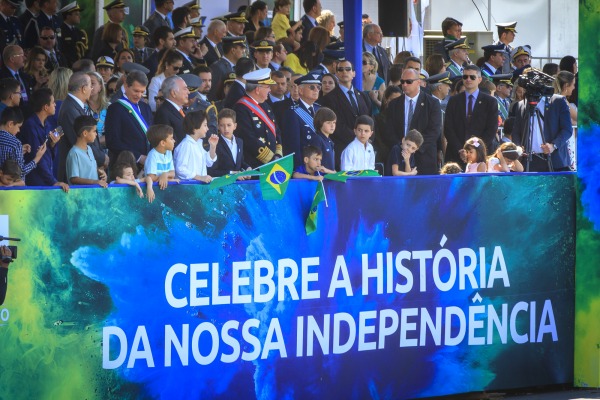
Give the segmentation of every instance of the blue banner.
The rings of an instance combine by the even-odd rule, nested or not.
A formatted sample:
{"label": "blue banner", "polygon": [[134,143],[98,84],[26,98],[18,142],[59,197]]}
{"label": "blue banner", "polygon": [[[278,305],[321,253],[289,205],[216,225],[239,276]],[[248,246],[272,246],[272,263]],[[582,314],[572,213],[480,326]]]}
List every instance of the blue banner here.
{"label": "blue banner", "polygon": [[[17,261],[10,266],[8,294],[0,315],[8,315],[0,327],[0,345],[3,351],[0,373],[0,398],[51,398],[72,396],[133,398],[288,399],[341,398],[348,399],[413,398],[571,382],[573,378],[574,268],[574,176],[570,174],[389,178],[367,178],[325,183],[326,202],[319,206],[317,231],[306,237],[305,224],[317,182],[292,180],[282,201],[263,201],[257,183],[240,183],[213,191],[202,185],[176,185],[159,192],[152,205],[136,197],[134,188],[74,189],[68,194],[57,191],[3,191],[0,198],[12,235],[24,237]],[[52,383],[24,384],[23,376],[53,377]]]}

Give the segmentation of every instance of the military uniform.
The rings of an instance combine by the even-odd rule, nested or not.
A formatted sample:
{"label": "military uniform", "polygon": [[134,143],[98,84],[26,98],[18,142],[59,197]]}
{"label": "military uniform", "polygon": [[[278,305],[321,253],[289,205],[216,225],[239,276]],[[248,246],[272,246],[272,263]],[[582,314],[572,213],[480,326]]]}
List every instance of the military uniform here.
{"label": "military uniform", "polygon": [[[498,35],[499,39],[503,32],[507,31],[517,33],[516,28],[517,22],[509,22],[507,23],[497,23],[496,25],[498,28]],[[510,57],[506,57],[505,61],[503,65],[500,69],[502,74],[506,74],[511,73],[513,69],[511,66],[511,61]],[[498,40],[495,44],[498,45],[502,45],[507,55],[513,51],[513,47]]]}
{"label": "military uniform", "polygon": [[0,16],[0,52],[3,51],[6,46],[11,45],[22,45],[23,36],[22,35],[22,29],[21,25],[19,21],[16,17],[12,16],[6,18],[6,19],[2,16]]}
{"label": "military uniform", "polygon": [[[457,62],[450,58],[447,58],[450,60],[445,65],[448,72],[450,72],[450,79],[457,77],[462,77],[463,73],[463,66],[458,64]],[[453,50],[460,49],[469,50],[470,48],[466,42],[466,37],[463,38],[450,43],[445,46],[445,49],[449,52]]]}
{"label": "military uniform", "polygon": [[70,67],[77,61],[85,57],[88,50],[89,43],[87,33],[83,30],[75,26],[71,27],[63,23],[61,26],[61,37],[59,40],[59,45],[66,60],[69,67]]}
{"label": "military uniform", "polygon": [[25,30],[23,46],[26,50],[38,45],[39,39],[39,33],[43,27],[51,27],[57,38],[57,43],[61,42],[62,34],[61,30],[62,20],[58,15],[47,16],[44,12],[40,12],[36,18],[32,18]]}
{"label": "military uniform", "polygon": [[[175,49],[182,55],[183,59],[183,63],[182,67],[179,71],[179,74],[187,74],[192,73],[195,67],[202,65],[206,65],[206,62],[202,59],[196,58],[190,55],[187,55],[177,48]],[[194,32],[191,26],[178,31],[174,36],[177,41],[189,38],[200,39]]]}

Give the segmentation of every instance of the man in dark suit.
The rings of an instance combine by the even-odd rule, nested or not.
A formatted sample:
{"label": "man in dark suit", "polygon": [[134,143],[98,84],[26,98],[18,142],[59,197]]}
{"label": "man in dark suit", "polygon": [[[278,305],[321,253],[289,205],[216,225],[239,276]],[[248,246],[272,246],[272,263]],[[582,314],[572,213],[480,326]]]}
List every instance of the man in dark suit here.
{"label": "man in dark suit", "polygon": [[41,30],[45,27],[51,27],[54,32],[60,32],[60,28],[62,23],[60,16],[56,15],[58,11],[58,1],[54,0],[40,0],[39,3],[41,11],[39,13],[36,17],[30,20],[27,27],[25,27],[23,47],[29,49],[37,45]]}
{"label": "man in dark suit", "polygon": [[175,49],[183,56],[183,65],[179,72],[180,74],[191,73],[194,69],[196,67],[200,65],[206,65],[205,61],[202,58],[201,50],[197,46],[197,41],[198,37],[191,26],[175,32],[174,36],[176,41],[176,45]]}
{"label": "man in dark suit", "polygon": [[465,167],[465,162],[463,158],[463,146],[469,138],[475,136],[481,138],[489,150],[498,129],[498,109],[497,102],[494,97],[480,92],[478,86],[482,79],[480,69],[474,65],[467,65],[463,71],[463,80],[465,91],[450,98],[446,109],[444,125],[444,132],[447,142],[445,157],[446,162],[456,162]]}
{"label": "man in dark suit", "polygon": [[[27,26],[31,19],[36,17],[40,11],[39,2],[38,0],[25,0],[25,4],[26,8],[24,12],[18,17],[20,24],[22,30]],[[17,2],[12,1],[15,3]]]}
{"label": "man in dark suit", "polygon": [[147,58],[143,64],[150,71],[148,75],[150,80],[155,74],[160,60],[159,59],[165,51],[174,47],[175,43],[174,35],[172,31],[169,27],[158,27],[152,36],[153,40],[157,45],[152,54]]}
{"label": "man in dark suit", "polygon": [[231,85],[228,93],[223,102],[223,107],[228,108],[232,108],[237,102],[241,98],[245,95],[246,90],[245,81],[243,76],[250,72],[255,70],[255,66],[254,62],[250,59],[246,57],[243,57],[239,59],[234,68],[234,70],[236,77],[235,81]]}
{"label": "man in dark suit", "polygon": [[322,7],[320,0],[303,0],[303,8],[306,14],[301,18],[302,24],[302,36],[301,43],[305,43],[308,39],[309,33],[312,28],[318,26],[316,19],[321,15]]}
{"label": "man in dark suit", "polygon": [[[536,107],[536,114],[533,119],[534,129],[523,132],[530,117],[526,99],[518,102],[512,138],[515,144],[524,146],[526,151],[531,149],[532,155],[528,170],[535,172],[549,172],[548,156],[550,158],[553,171],[570,171],[571,162],[567,144],[573,132],[568,104],[564,97],[557,95],[549,97],[542,97]],[[543,137],[539,129],[539,121],[540,119],[543,132]],[[527,160],[522,160],[523,165],[527,169]]]}
{"label": "man in dark suit", "polygon": [[[210,66],[212,77],[214,83],[208,96],[211,101],[221,100],[223,97],[223,80],[227,77],[229,73],[233,72],[237,62],[244,56],[246,41],[244,36],[227,36],[222,39],[222,45],[224,53],[222,57],[211,65]],[[244,74],[248,72],[247,70]]]}
{"label": "man in dark suit", "polygon": [[380,45],[383,38],[383,34],[381,28],[376,24],[367,24],[363,29],[363,51],[372,53],[376,58],[378,65],[377,74],[388,84],[388,75],[391,64],[390,59],[387,53]]}
{"label": "man in dark suit", "polygon": [[50,26],[42,27],[40,31],[39,41],[38,45],[44,50],[46,54],[48,59],[44,67],[50,72],[54,70],[59,67],[69,67],[66,60],[58,49],[57,42],[57,36]]}
{"label": "man in dark suit", "polygon": [[401,83],[404,94],[390,102],[387,109],[385,122],[386,132],[376,132],[375,135],[381,135],[383,141],[389,148],[401,142],[409,130],[414,129],[418,130],[423,137],[424,141],[415,154],[415,159],[418,175],[432,175],[440,173],[437,163],[438,141],[441,136],[442,121],[440,101],[420,90],[420,77],[418,72],[412,69],[405,69],[402,74]]}
{"label": "man in dark suit", "polygon": [[232,108],[236,112],[237,124],[235,134],[244,140],[244,158],[251,167],[255,168],[272,161],[282,156],[281,133],[275,123],[273,111],[265,102],[270,90],[269,86],[275,82],[270,79],[270,69],[266,68],[248,73],[243,77],[246,81],[246,94]]}
{"label": "man in dark suit", "polygon": [[184,80],[179,76],[175,75],[168,78],[162,83],[161,90],[166,100],[158,107],[153,123],[168,125],[173,128],[176,144],[180,143],[185,137],[186,133],[183,128],[183,121],[185,114],[182,107],[188,102],[189,90]]}
{"label": "man in dark suit", "polygon": [[84,58],[87,52],[89,46],[87,33],[78,27],[81,18],[80,15],[82,10],[76,2],[72,2],[62,8],[58,13],[62,15],[63,21],[61,28],[61,34],[59,37],[59,47],[63,55],[66,60],[66,64],[70,67],[78,60]]}
{"label": "man in dark suit", "polygon": [[[59,142],[59,159],[58,180],[67,183],[66,170],[66,161],[69,150],[74,146],[77,140],[77,136],[73,126],[74,120],[80,116],[89,114],[86,104],[91,94],[91,78],[84,72],[76,72],[71,77],[68,84],[69,94],[61,105],[58,117],[58,124],[63,128],[64,136]],[[108,167],[108,158],[101,149],[98,138],[90,145],[99,168]]]}
{"label": "man in dark suit", "polygon": [[[169,0],[155,0],[155,10],[150,16],[143,24],[149,30],[151,38],[154,38],[153,34],[159,27],[163,26],[172,29],[171,24],[166,16],[173,10],[174,6],[174,2]],[[155,42],[150,45],[157,46],[159,43]]]}
{"label": "man in dark suit", "polygon": [[12,0],[8,0],[0,2],[0,11],[3,15],[0,16],[0,52],[2,52],[7,45],[22,45],[24,29],[28,25],[22,25],[19,19],[14,16],[20,5],[20,1]]}
{"label": "man in dark suit", "polygon": [[310,73],[299,78],[294,81],[298,88],[300,98],[297,104],[284,111],[283,117],[279,122],[282,132],[282,137],[283,155],[294,153],[294,161],[295,167],[303,165],[303,149],[317,133],[314,126],[314,116],[320,107],[316,102],[318,98],[321,87],[321,76],[316,73]]}
{"label": "man in dark suit", "polygon": [[11,78],[15,79],[20,83],[21,97],[20,106],[26,119],[29,115],[28,102],[33,90],[35,82],[34,78],[24,72],[23,71],[25,56],[23,49],[17,45],[8,45],[3,52],[3,64],[0,68],[0,79],[5,78]]}
{"label": "man in dark suit", "polygon": [[210,66],[220,59],[225,54],[222,46],[222,42],[227,33],[227,29],[225,24],[222,20],[215,19],[210,22],[207,29],[207,34],[200,42],[201,46],[203,43],[209,51],[203,56],[208,66]]}
{"label": "man in dark suit", "polygon": [[322,106],[327,107],[333,110],[337,117],[336,129],[332,137],[335,146],[336,160],[336,169],[339,169],[340,156],[349,143],[353,141],[355,137],[354,130],[354,125],[356,118],[360,115],[371,115],[371,100],[352,85],[352,81],[355,76],[355,71],[351,62],[347,60],[339,61],[336,72],[339,85],[329,93],[323,97]]}
{"label": "man in dark suit", "polygon": [[147,154],[150,149],[146,134],[148,127],[152,125],[152,112],[150,106],[145,102],[141,100],[148,84],[148,80],[145,74],[140,71],[132,71],[127,74],[124,86],[125,87],[124,94],[120,99],[108,107],[105,123],[105,129],[106,143],[112,160],[115,161],[118,155],[121,151],[128,151],[132,152],[138,164],[143,165],[145,162]]}

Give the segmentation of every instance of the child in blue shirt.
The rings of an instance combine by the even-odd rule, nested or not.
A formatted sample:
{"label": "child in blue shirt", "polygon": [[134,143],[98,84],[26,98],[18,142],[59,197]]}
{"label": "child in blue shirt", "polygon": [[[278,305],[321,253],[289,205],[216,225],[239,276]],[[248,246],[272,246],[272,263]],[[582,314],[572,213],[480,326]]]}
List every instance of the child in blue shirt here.
{"label": "child in blue shirt", "polygon": [[323,172],[324,168],[321,164],[322,158],[322,151],[317,147],[310,145],[303,148],[303,159],[304,165],[297,167],[292,176],[293,178],[306,179],[318,181],[323,181]]}
{"label": "child in blue shirt", "polygon": [[329,138],[335,131],[337,118],[334,111],[326,107],[321,107],[316,111],[314,118],[314,126],[316,134],[307,136],[305,141],[304,146],[311,145],[321,149],[322,155],[322,162],[323,172],[328,173],[335,173],[335,154],[333,141]]}
{"label": "child in blue shirt", "polygon": [[423,143],[424,140],[421,134],[418,130],[413,129],[408,131],[406,135],[402,140],[400,144],[396,144],[392,149],[390,153],[390,163],[393,176],[399,176],[416,175],[417,171],[414,154],[420,147]]}
{"label": "child in blue shirt", "polygon": [[147,197],[149,202],[152,203],[155,197],[154,191],[152,186],[154,182],[158,182],[160,190],[166,190],[169,181],[180,182],[175,176],[175,172],[172,153],[174,148],[175,142],[173,135],[173,128],[167,125],[160,124],[151,126],[147,132],[147,138],[153,148],[149,153],[145,161],[144,168],[146,176],[145,181],[147,185]]}
{"label": "child in blue shirt", "polygon": [[103,169],[99,169],[95,160],[93,152],[89,144],[94,142],[97,136],[97,122],[92,116],[84,115],[76,118],[73,125],[73,128],[77,136],[76,142],[69,152],[67,156],[66,168],[67,172],[67,178],[70,184],[77,185],[99,185],[104,188],[108,187],[107,176]]}

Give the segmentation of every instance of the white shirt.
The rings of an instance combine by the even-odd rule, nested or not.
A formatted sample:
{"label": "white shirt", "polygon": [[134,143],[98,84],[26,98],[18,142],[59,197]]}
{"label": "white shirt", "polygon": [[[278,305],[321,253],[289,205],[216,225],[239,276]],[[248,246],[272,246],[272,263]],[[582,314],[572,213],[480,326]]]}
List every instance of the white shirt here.
{"label": "white shirt", "polygon": [[192,179],[196,176],[207,176],[207,167],[211,167],[217,159],[216,153],[214,159],[210,159],[210,154],[202,147],[202,139],[195,140],[188,134],[174,150],[174,160],[176,176],[180,179]]}
{"label": "white shirt", "polygon": [[151,81],[148,87],[148,102],[153,112],[156,112],[157,107],[155,98],[158,94],[164,80],[166,79],[164,73],[154,76]]}
{"label": "white shirt", "polygon": [[366,147],[356,138],[343,150],[341,157],[341,170],[345,171],[362,170],[375,170],[375,153],[373,147],[370,143],[367,143]]}

